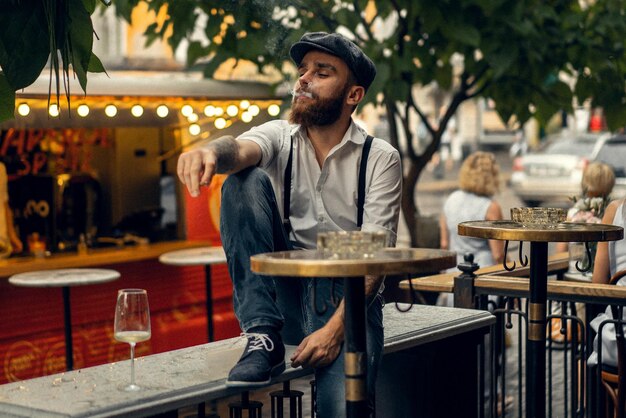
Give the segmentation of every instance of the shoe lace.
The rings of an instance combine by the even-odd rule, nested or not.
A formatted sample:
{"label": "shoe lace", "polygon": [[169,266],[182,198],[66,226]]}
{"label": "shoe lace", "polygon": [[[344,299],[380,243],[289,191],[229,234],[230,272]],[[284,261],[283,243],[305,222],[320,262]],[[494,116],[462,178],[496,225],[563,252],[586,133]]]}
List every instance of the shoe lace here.
{"label": "shoe lace", "polygon": [[269,352],[273,351],[274,347],[274,344],[271,338],[267,334],[257,333],[245,333],[245,332],[240,335],[247,337],[249,342],[248,347],[248,351],[265,350]]}

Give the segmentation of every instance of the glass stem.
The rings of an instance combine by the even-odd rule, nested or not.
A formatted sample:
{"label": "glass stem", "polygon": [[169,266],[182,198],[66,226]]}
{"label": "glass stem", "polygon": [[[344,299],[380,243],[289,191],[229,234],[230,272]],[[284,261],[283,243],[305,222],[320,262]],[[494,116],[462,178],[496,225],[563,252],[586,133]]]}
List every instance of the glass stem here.
{"label": "glass stem", "polygon": [[131,341],[130,345],[130,349],[131,355],[130,359],[131,367],[131,385],[135,387],[135,377],[134,358],[135,347],[136,343]]}

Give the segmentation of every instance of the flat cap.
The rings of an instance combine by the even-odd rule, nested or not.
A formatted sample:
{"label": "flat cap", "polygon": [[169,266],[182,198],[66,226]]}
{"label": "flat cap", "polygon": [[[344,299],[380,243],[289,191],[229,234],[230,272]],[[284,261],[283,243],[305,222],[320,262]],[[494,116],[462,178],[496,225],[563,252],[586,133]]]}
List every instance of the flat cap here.
{"label": "flat cap", "polygon": [[375,65],[369,57],[353,42],[339,34],[322,32],[314,32],[304,34],[299,41],[293,44],[290,50],[290,55],[296,65],[300,65],[303,58],[310,50],[319,50],[336,56],[342,59],[353,73],[359,85],[363,86],[367,90],[373,81],[376,75],[376,69]]}

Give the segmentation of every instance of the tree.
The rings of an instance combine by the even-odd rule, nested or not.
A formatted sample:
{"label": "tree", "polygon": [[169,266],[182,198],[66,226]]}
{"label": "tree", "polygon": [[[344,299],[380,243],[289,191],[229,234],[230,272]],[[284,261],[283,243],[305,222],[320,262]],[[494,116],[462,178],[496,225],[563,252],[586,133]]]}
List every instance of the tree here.
{"label": "tree", "polygon": [[[0,17],[0,92],[0,121],[13,118],[15,106],[15,92],[32,84],[41,73],[49,60],[55,76],[56,104],[60,106],[61,76],[63,79],[64,91],[69,107],[70,93],[69,87],[70,65],[83,90],[86,91],[87,79],[87,72],[104,72],[102,64],[92,51],[94,31],[91,16],[96,7],[96,0],[4,0]],[[107,6],[111,0],[101,0]]]}
{"label": "tree", "polygon": [[[206,77],[212,76],[217,68],[229,59],[251,61],[262,72],[274,67],[288,78],[292,73],[286,63],[290,45],[308,31],[340,31],[355,40],[377,64],[378,75],[367,96],[367,100],[384,106],[390,126],[391,141],[402,154],[405,167],[402,202],[403,213],[411,234],[412,245],[417,245],[415,186],[424,167],[439,147],[442,134],[461,103],[472,98],[487,97],[495,101],[497,110],[504,122],[515,120],[521,123],[533,117],[544,123],[558,111],[571,111],[574,97],[580,103],[590,99],[593,106],[603,106],[608,124],[612,129],[626,124],[626,24],[624,0],[599,0],[581,5],[578,0],[456,0],[439,1],[417,0],[202,0],[150,0],[147,5],[155,11],[168,7],[166,22],[151,24],[146,33],[149,42],[165,37],[174,49],[187,39],[188,65],[202,63]],[[442,112],[432,120],[414,96],[413,86],[432,84],[450,93]],[[418,152],[412,125],[417,117],[422,120],[432,139],[422,151]],[[118,10],[129,20],[131,11],[141,0],[117,0]],[[205,34],[205,41],[194,39],[196,28]]]}

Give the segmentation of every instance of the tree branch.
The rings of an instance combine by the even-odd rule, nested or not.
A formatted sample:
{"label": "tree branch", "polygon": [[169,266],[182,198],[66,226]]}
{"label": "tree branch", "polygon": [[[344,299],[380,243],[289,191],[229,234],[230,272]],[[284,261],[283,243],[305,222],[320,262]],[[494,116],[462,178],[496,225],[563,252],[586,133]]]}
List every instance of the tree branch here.
{"label": "tree branch", "polygon": [[[354,0],[353,3],[354,8],[367,34],[370,41],[374,40],[374,37],[370,27],[365,18],[363,15],[362,11],[359,6],[357,0]],[[355,37],[357,37],[364,41],[364,40],[359,37],[355,29],[354,33]]]}

